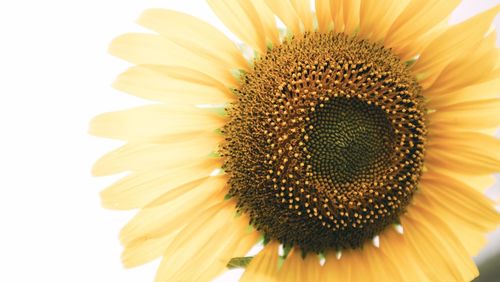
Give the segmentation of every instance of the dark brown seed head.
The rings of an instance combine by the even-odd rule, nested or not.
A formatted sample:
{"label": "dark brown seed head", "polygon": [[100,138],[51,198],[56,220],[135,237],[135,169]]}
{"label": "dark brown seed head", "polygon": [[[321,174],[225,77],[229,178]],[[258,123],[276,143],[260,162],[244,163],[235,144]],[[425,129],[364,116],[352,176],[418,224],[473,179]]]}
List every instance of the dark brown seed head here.
{"label": "dark brown seed head", "polygon": [[398,219],[404,211],[417,187],[423,164],[424,143],[426,134],[425,113],[419,86],[406,67],[396,56],[382,46],[341,34],[329,33],[325,34],[306,34],[299,38],[293,38],[269,50],[263,57],[256,60],[253,69],[244,76],[241,87],[237,90],[238,100],[228,108],[229,121],[223,129],[225,141],[220,151],[225,158],[224,168],[229,174],[229,195],[236,197],[239,209],[249,215],[254,226],[269,238],[277,240],[288,246],[297,246],[305,252],[359,247]]}

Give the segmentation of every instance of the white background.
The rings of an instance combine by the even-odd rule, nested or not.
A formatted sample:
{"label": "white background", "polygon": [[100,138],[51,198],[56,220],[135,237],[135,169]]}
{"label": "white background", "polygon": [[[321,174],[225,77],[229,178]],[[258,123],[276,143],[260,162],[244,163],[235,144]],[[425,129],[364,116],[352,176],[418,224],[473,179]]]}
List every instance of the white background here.
{"label": "white background", "polygon": [[[0,1],[0,281],[153,281],[157,262],[131,270],[122,269],[119,257],[121,250],[117,237],[119,230],[132,214],[101,209],[98,192],[117,178],[98,179],[90,177],[90,167],[96,158],[115,147],[119,143],[86,135],[88,122],[91,117],[101,112],[144,104],[144,101],[119,93],[110,87],[114,77],[126,68],[127,64],[106,54],[107,46],[112,38],[124,32],[142,30],[133,23],[142,10],[153,7],[167,7],[183,11],[202,18],[227,32],[214,16],[204,1],[107,0],[103,1]],[[466,1],[454,16],[453,21],[466,17],[494,4],[500,0],[480,1]],[[235,281],[237,272],[225,275],[218,281]]]}

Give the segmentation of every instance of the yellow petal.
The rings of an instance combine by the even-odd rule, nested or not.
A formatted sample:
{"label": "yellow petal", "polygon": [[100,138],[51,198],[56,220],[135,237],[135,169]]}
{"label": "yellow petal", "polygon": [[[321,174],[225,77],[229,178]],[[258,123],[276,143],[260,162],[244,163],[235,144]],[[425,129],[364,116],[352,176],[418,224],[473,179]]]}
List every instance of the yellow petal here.
{"label": "yellow petal", "polygon": [[295,281],[299,282],[306,281],[318,281],[320,277],[322,271],[318,256],[314,253],[310,253],[303,259],[301,250],[294,247],[287,256],[279,272],[278,277],[278,281]]}
{"label": "yellow petal", "polygon": [[[302,255],[300,250],[294,248],[290,252],[286,258],[279,272],[277,281],[286,281],[295,282],[306,281],[306,274],[308,270],[304,269],[304,262],[302,258]],[[319,265],[319,260],[318,263]]]}
{"label": "yellow petal", "polygon": [[134,33],[127,33],[113,40],[109,48],[109,52],[134,64],[141,65],[156,65],[182,67],[193,69],[204,73],[226,85],[230,86],[239,84],[236,79],[231,73],[232,69],[220,64],[218,60],[195,53],[191,50],[181,46],[161,35]]}
{"label": "yellow petal", "polygon": [[[276,45],[280,43],[280,39],[279,30],[276,24],[275,14],[273,13],[263,0],[250,0],[254,7],[257,12],[254,16],[259,19],[263,27],[267,40]],[[244,1],[241,3],[245,3],[249,1]]]}
{"label": "yellow petal", "polygon": [[388,0],[362,0],[360,8],[360,23],[359,36],[365,38],[370,39],[374,42],[378,42],[384,39],[389,29],[395,20],[407,5],[410,0],[402,0],[398,1]]}
{"label": "yellow petal", "polygon": [[303,25],[305,31],[309,31],[310,32],[314,31],[313,22],[313,16],[309,0],[290,0],[293,6]]}
{"label": "yellow petal", "polygon": [[[157,66],[153,67],[147,66],[135,66],[130,68],[119,76],[114,83],[113,86],[117,89],[138,97],[173,105],[215,104],[224,104],[230,102],[233,96],[227,87],[222,84],[214,85],[209,85],[176,78],[167,74],[167,72],[162,71],[162,67]],[[197,71],[190,70],[194,76],[207,76]]]}
{"label": "yellow petal", "polygon": [[303,270],[302,272],[305,273],[305,279],[302,281],[319,281],[323,272],[323,268],[320,264],[320,262],[318,257],[319,256],[314,253],[309,253],[304,259],[302,266]]}
{"label": "yellow petal", "polygon": [[[412,72],[422,78],[421,84],[425,89],[431,85],[450,61],[470,53],[484,38],[493,20],[500,10],[500,5],[450,28],[438,37],[426,47],[417,61],[412,68]],[[449,1],[438,1],[446,3]]]}
{"label": "yellow petal", "polygon": [[[432,209],[432,212],[448,225],[470,255],[475,256],[479,252],[486,242],[485,234],[498,225],[500,215],[494,209],[490,202],[489,208],[491,210],[486,212],[491,217],[493,215],[493,221],[487,219],[483,220],[481,217],[473,218],[482,212],[473,211],[471,214],[469,211],[474,208],[469,205],[465,205],[465,201],[461,200],[459,197],[446,195],[443,198],[440,191],[436,192],[443,185],[423,183],[430,181],[422,180],[420,187],[422,192],[420,197],[425,197],[426,200],[425,205]],[[485,205],[482,210],[488,209]],[[479,195],[484,198],[483,194]],[[472,190],[473,188],[466,187]],[[448,182],[446,185],[450,185]]]}
{"label": "yellow petal", "polygon": [[208,4],[220,20],[237,36],[247,44],[260,53],[264,53],[266,49],[266,34],[262,25],[257,15],[257,12],[251,2],[247,1],[221,0],[208,0]]}
{"label": "yellow petal", "polygon": [[426,172],[432,174],[437,173],[442,175],[445,177],[453,179],[459,181],[480,192],[484,193],[486,189],[491,188],[496,181],[496,178],[492,175],[469,175],[463,174],[459,172],[448,170],[445,168],[437,166],[432,166],[428,164],[427,165],[429,172]]}
{"label": "yellow petal", "polygon": [[196,137],[188,134],[189,138],[180,138],[174,142],[164,143],[150,143],[140,142],[127,144],[101,157],[95,164],[93,168],[93,174],[97,176],[103,176],[125,171],[142,171],[161,168],[166,169],[187,165],[199,159],[207,158],[212,152],[216,151],[218,145],[221,140],[215,136],[211,138],[205,134]]}
{"label": "yellow petal", "polygon": [[495,33],[491,33],[485,40],[481,41],[479,46],[471,52],[464,56],[456,58],[447,65],[436,79],[436,81],[425,91],[424,95],[428,97],[442,93],[447,93],[479,82],[485,78],[487,78],[494,68],[498,53],[495,44],[496,38]]}
{"label": "yellow petal", "polygon": [[316,19],[317,19],[319,31],[325,33],[329,31],[332,24],[332,22],[330,10],[330,5],[329,1],[321,0],[315,0]]}
{"label": "yellow petal", "polygon": [[471,258],[463,246],[446,224],[434,215],[415,206],[411,206],[406,214],[400,218],[405,230],[404,235],[415,254],[421,257],[420,262],[424,263],[426,270],[433,280],[440,281],[470,281],[478,275],[478,271]]}
{"label": "yellow petal", "polygon": [[485,80],[479,83],[468,86],[464,88],[460,89],[447,93],[439,93],[439,95],[428,94],[424,93],[427,97],[425,97],[429,99],[428,103],[428,107],[432,109],[439,109],[448,105],[467,102],[473,101],[490,99],[495,98],[500,98],[500,94],[498,90],[496,90],[500,88],[500,77],[495,77],[497,78]]}
{"label": "yellow petal", "polygon": [[478,191],[470,187],[463,183],[439,174],[433,173],[426,173],[422,179],[420,185],[423,194],[442,208],[450,217],[454,217],[481,231],[486,232],[495,229],[500,221],[500,215],[495,209],[494,202]]}
{"label": "yellow petal", "polygon": [[481,133],[473,132],[440,131],[442,132],[435,132],[429,135],[429,141],[427,145],[429,148],[441,150],[447,150],[452,153],[460,154],[461,152],[465,152],[473,154],[483,155],[491,157],[493,159],[500,159],[500,139],[493,136]]}
{"label": "yellow petal", "polygon": [[[249,233],[245,231],[247,233],[235,236],[235,240],[230,242],[232,244],[226,244],[225,248],[221,249],[221,253],[214,260],[202,262],[205,266],[206,264],[205,270],[200,269],[201,274],[196,278],[196,281],[211,281],[215,277],[227,269],[227,265],[230,259],[236,257],[241,257],[247,254],[254,245],[260,240],[261,236],[257,231],[252,231]],[[233,224],[242,226],[238,227],[242,230],[244,230],[245,226],[248,230],[248,219],[243,220],[239,220]]]}
{"label": "yellow petal", "polygon": [[151,9],[144,12],[139,19],[138,23],[163,35],[174,42],[195,53],[201,55],[211,58],[219,64],[224,64],[228,68],[239,68],[244,69],[248,68],[248,64],[235,44],[230,40],[221,32],[209,24],[195,17],[182,13],[176,11],[160,9]]}
{"label": "yellow petal", "polygon": [[[411,280],[402,278],[409,274],[400,271],[399,266],[400,262],[392,260],[381,251],[379,247],[378,249],[369,242],[363,246],[360,260],[364,261],[363,265],[364,265],[363,269],[366,269],[366,271],[372,281],[400,281]],[[367,281],[365,280],[358,280],[361,281]]]}
{"label": "yellow petal", "polygon": [[487,175],[499,171],[500,163],[499,165],[498,159],[494,159],[487,156],[468,152],[459,154],[459,155],[448,152],[444,150],[433,150],[432,155],[427,156],[427,161],[428,163],[436,166],[440,166],[449,170],[455,170],[464,174],[471,175]]}
{"label": "yellow petal", "polygon": [[[368,260],[369,262],[370,258],[364,257],[364,249],[362,250],[354,250],[351,252],[352,256],[351,261],[351,281],[368,281],[372,279],[369,269]],[[375,277],[374,277],[373,281],[380,281]],[[382,272],[379,270],[378,275]],[[362,269],[366,271],[358,271]]]}
{"label": "yellow petal", "polygon": [[167,247],[174,241],[176,235],[178,234],[179,230],[175,230],[164,236],[150,238],[146,237],[141,238],[127,245],[123,251],[121,256],[123,265],[129,268],[138,266],[152,261],[162,256]]}
{"label": "yellow petal", "polygon": [[355,271],[353,263],[354,256],[352,250],[343,250],[342,254],[340,259],[337,259],[337,255],[335,251],[327,251],[326,256],[325,265],[323,266],[322,281],[354,281],[351,276],[353,271]]}
{"label": "yellow petal", "polygon": [[325,266],[323,271],[325,275],[322,281],[403,281],[402,276],[398,270],[398,266],[389,259],[380,249],[376,248],[369,243],[366,243],[362,249],[350,250],[343,250],[340,259],[336,259],[332,253],[327,254]]}
{"label": "yellow petal", "polygon": [[[447,24],[447,20],[444,20],[443,22],[435,26],[431,31],[417,39],[418,40],[409,41],[404,44],[399,45],[396,49],[392,49],[393,53],[399,56],[401,61],[405,62],[406,61],[411,61],[417,59],[422,52],[431,41],[444,32],[448,28]],[[421,79],[420,75],[417,79]],[[427,89],[427,86],[424,88]]]}
{"label": "yellow petal", "polygon": [[153,140],[160,141],[163,139],[168,139],[169,135],[197,132],[212,132],[224,124],[223,118],[209,111],[191,106],[148,105],[131,109],[102,114],[94,118],[91,122],[89,132],[94,135],[122,140],[135,141]]}
{"label": "yellow petal", "polygon": [[276,16],[280,17],[279,18],[292,33],[297,35],[302,33],[301,20],[295,9],[290,1],[274,0],[265,0],[266,3]]}
{"label": "yellow petal", "polygon": [[435,26],[449,16],[454,9],[459,5],[460,0],[439,1],[429,0],[411,0],[407,7],[402,12],[394,22],[388,31],[385,40],[386,47],[391,48],[398,49],[398,46],[404,46],[409,42],[418,40],[423,35],[429,32]]}
{"label": "yellow petal", "polygon": [[252,282],[256,281],[263,282],[272,282],[276,281],[277,277],[278,269],[278,252],[279,242],[271,241],[261,250],[259,254],[252,259],[250,263],[245,270],[239,282]]}
{"label": "yellow petal", "polygon": [[202,207],[209,207],[217,203],[221,202],[227,192],[225,190],[227,181],[226,177],[217,176],[219,177],[210,177],[202,181],[196,185],[187,185],[181,186],[170,192],[177,194],[168,200],[159,205],[144,208],[125,225],[120,234],[120,240],[125,245],[141,237],[157,237],[178,229],[183,226],[186,222],[190,222],[197,218],[204,209]]}
{"label": "yellow petal", "polygon": [[500,77],[499,78],[486,80],[477,84],[471,85],[464,88],[456,90],[451,92],[439,93],[439,95],[435,95],[432,93],[428,95],[424,93],[429,99],[428,103],[428,107],[432,109],[437,109],[453,104],[475,101],[480,100],[485,100],[495,98],[500,98],[500,91],[497,90],[500,88]]}
{"label": "yellow petal", "polygon": [[490,99],[488,100],[483,100],[461,103],[445,106],[440,108],[429,116],[430,123],[439,127],[457,128],[466,129],[493,128],[500,126],[500,99]]}
{"label": "yellow petal", "polygon": [[469,132],[439,131],[433,128],[433,133],[430,137],[427,146],[427,152],[426,161],[429,167],[436,167],[469,175],[488,175],[500,171],[500,140],[489,135],[475,132]]}
{"label": "yellow petal", "polygon": [[351,34],[355,32],[359,26],[360,22],[360,4],[361,0],[343,0],[342,8],[343,12],[344,28],[344,33],[349,34]]}
{"label": "yellow petal", "polygon": [[425,272],[425,268],[423,267],[419,256],[414,253],[404,235],[397,232],[392,228],[387,228],[380,236],[380,251],[386,255],[387,259],[394,263],[396,266],[394,270],[399,270],[403,278],[401,281],[412,282],[431,282],[431,277]]}
{"label": "yellow petal", "polygon": [[344,27],[343,8],[343,0],[331,0],[330,3],[330,7],[331,17],[333,21],[334,27],[334,31],[339,33],[344,31],[345,25]]}
{"label": "yellow petal", "polygon": [[180,186],[203,179],[209,176],[214,170],[220,166],[220,161],[216,160],[208,159],[207,160],[195,162],[187,166],[174,168],[169,170],[160,169],[156,170],[133,173],[110,186],[101,193],[102,202],[105,207],[113,209],[127,209],[140,208],[145,206],[164,194],[169,192]]}
{"label": "yellow petal", "polygon": [[157,271],[156,281],[200,281],[196,279],[202,274],[204,270],[215,261],[219,261],[219,268],[215,275],[221,270],[220,265],[225,266],[231,257],[226,257],[227,254],[232,255],[226,251],[228,246],[235,248],[242,239],[250,239],[243,237],[247,231],[248,222],[238,222],[242,218],[235,218],[235,203],[231,201],[223,201],[202,213],[197,219],[192,222],[185,228],[179,232],[175,239],[175,244],[171,244],[166,250],[162,261]]}

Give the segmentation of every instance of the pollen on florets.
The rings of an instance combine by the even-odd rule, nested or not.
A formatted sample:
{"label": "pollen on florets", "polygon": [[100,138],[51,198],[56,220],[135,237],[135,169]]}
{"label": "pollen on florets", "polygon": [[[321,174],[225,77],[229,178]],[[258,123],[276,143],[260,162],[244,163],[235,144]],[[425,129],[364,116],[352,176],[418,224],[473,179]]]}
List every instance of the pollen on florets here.
{"label": "pollen on florets", "polygon": [[220,150],[225,159],[224,169],[229,173],[229,195],[236,197],[239,209],[249,215],[253,225],[271,239],[276,239],[285,245],[299,247],[305,252],[358,247],[378,234],[386,227],[395,222],[404,211],[417,187],[422,168],[426,132],[424,108],[418,84],[401,61],[381,45],[335,33],[322,34],[306,34],[299,38],[293,38],[272,49],[254,63],[253,70],[246,74],[237,93],[239,99],[228,108],[229,121],[222,130],[225,140]]}

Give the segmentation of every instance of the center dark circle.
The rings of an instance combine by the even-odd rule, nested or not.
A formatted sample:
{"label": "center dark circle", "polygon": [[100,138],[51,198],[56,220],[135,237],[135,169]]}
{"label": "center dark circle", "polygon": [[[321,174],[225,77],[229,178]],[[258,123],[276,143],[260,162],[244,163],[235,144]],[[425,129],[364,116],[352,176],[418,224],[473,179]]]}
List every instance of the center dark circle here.
{"label": "center dark circle", "polygon": [[287,246],[297,247],[306,252],[318,252],[334,249],[358,248],[398,220],[405,211],[415,191],[422,171],[426,133],[425,114],[420,87],[404,63],[389,50],[380,45],[341,34],[331,33],[313,33],[290,39],[270,49],[254,62],[252,70],[244,75],[239,88],[235,90],[238,99],[227,108],[228,123],[221,129],[225,139],[219,151],[225,160],[223,167],[228,175],[228,196],[236,198],[238,209],[249,216],[252,225],[268,239],[276,240]]}
{"label": "center dark circle", "polygon": [[348,99],[344,97],[337,97],[326,103],[317,111],[312,114],[310,123],[313,127],[313,130],[306,126],[306,131],[309,137],[306,146],[311,156],[311,163],[314,173],[325,180],[325,182],[346,184],[355,182],[360,183],[374,181],[373,177],[379,175],[388,169],[391,163],[387,161],[393,158],[395,144],[395,135],[394,130],[384,111],[374,105],[370,105],[356,98]]}

